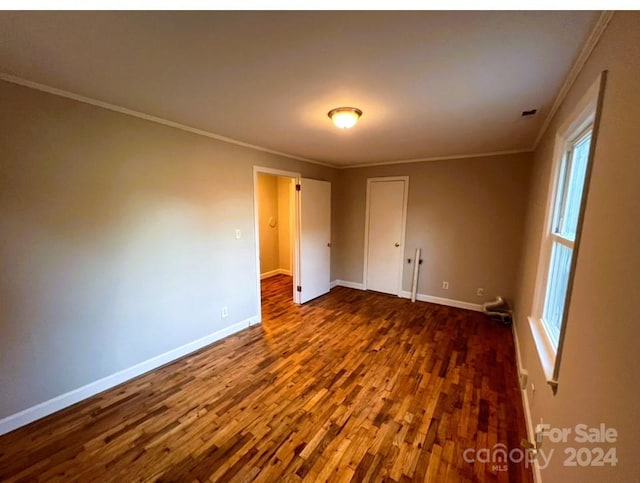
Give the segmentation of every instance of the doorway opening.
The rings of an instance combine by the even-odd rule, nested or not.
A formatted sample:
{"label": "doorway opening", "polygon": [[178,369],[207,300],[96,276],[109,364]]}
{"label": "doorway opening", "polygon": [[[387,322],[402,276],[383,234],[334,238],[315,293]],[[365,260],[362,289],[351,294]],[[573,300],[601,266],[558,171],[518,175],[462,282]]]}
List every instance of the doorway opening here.
{"label": "doorway opening", "polygon": [[272,303],[267,299],[271,294],[274,303],[292,303],[302,304],[329,292],[330,285],[331,231],[331,183],[327,181],[304,178],[298,173],[254,166],[254,215],[256,246],[256,278],[259,314],[263,303]]}
{"label": "doorway opening", "polygon": [[294,278],[296,266],[294,254],[294,249],[296,242],[296,209],[295,189],[297,182],[297,178],[293,173],[286,175],[281,172],[273,172],[257,171],[255,180],[258,245],[259,254],[258,259],[259,271],[261,304],[279,304],[295,302]]}

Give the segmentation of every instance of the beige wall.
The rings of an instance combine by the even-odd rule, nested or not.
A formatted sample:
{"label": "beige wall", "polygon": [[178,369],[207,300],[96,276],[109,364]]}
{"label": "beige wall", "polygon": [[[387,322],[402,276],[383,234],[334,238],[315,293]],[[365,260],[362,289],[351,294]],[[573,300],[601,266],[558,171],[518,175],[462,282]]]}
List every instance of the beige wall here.
{"label": "beige wall", "polygon": [[[617,447],[617,467],[592,468],[565,467],[562,447],[546,443],[548,449],[557,448],[549,468],[542,473],[545,482],[569,482],[638,481],[638,450],[640,438],[640,418],[638,414],[640,383],[637,373],[640,332],[640,223],[640,12],[618,12],[613,18],[536,150],[516,308],[516,328],[524,365],[536,390],[529,384],[527,392],[534,424],[542,418],[551,426],[572,428],[581,423],[593,426],[603,423],[618,430],[620,440],[615,444],[595,444],[604,448]],[[543,226],[552,160],[555,132],[603,69],[608,71],[608,78],[576,270],[557,395],[553,395],[546,383],[527,322],[531,311],[540,243]]]}
{"label": "beige wall", "polygon": [[[364,241],[367,177],[409,175],[409,194],[404,258],[413,258],[415,249],[421,248],[424,262],[420,270],[419,293],[473,303],[481,303],[498,295],[513,299],[515,281],[522,236],[531,154],[520,154],[351,169],[342,171],[335,190],[335,202],[339,207],[338,229],[334,239],[337,268],[334,272],[337,279],[362,283],[364,259]],[[410,291],[412,266],[404,263],[403,288]],[[479,287],[485,288],[485,297],[478,297],[475,290]],[[449,281],[449,290],[441,289],[444,280]]]}
{"label": "beige wall", "polygon": [[291,272],[292,252],[291,240],[292,230],[291,224],[292,220],[291,213],[292,204],[291,199],[291,191],[293,180],[289,178],[278,177],[277,185],[278,195],[278,217],[279,237],[278,241],[279,249],[279,269],[289,272]]}
{"label": "beige wall", "polygon": [[258,175],[258,197],[260,256],[260,271],[262,275],[280,268],[279,258],[280,254],[279,249],[279,237],[280,225],[278,205],[278,177],[260,173]]}
{"label": "beige wall", "polygon": [[[305,176],[332,181],[338,171],[220,142],[209,138],[5,82],[0,82],[0,261],[3,275],[0,285],[0,419],[245,320],[258,314],[253,203],[253,164],[301,173]],[[229,318],[221,319],[221,306],[228,306]],[[242,230],[242,239],[235,240],[235,229]]]}

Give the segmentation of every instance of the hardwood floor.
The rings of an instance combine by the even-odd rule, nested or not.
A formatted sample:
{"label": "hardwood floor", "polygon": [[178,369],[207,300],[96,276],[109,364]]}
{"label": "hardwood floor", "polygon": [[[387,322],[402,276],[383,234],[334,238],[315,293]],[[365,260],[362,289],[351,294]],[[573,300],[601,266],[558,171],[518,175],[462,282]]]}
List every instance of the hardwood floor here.
{"label": "hardwood floor", "polygon": [[512,450],[526,434],[516,374],[511,330],[473,312],[339,287],[302,307],[291,304],[291,278],[281,275],[263,281],[263,322],[182,359],[0,438],[0,481],[54,480],[97,481],[382,481],[532,481],[531,471],[522,464],[510,463],[499,469],[490,464],[464,462],[464,450],[490,448],[501,442]]}

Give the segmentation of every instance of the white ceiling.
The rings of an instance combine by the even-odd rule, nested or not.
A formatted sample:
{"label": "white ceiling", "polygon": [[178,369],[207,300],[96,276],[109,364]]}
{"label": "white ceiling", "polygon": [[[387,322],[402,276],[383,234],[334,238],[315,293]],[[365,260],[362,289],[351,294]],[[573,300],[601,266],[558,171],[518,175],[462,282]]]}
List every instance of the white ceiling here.
{"label": "white ceiling", "polygon": [[[287,154],[340,166],[530,149],[542,124],[572,64],[597,20],[597,12],[546,12],[0,12],[0,71],[8,74]],[[341,131],[332,126],[326,112],[342,105],[358,107],[364,111],[361,121],[351,130]],[[538,108],[538,115],[522,119],[521,111]]]}

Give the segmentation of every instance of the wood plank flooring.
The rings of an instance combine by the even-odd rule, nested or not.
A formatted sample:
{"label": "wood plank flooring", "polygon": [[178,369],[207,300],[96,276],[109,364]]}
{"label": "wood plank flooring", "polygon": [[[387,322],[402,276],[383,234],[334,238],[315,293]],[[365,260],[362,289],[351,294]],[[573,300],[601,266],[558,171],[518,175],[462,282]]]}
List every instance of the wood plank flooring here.
{"label": "wood plank flooring", "polygon": [[9,481],[313,481],[492,481],[531,482],[531,471],[523,465],[511,463],[499,469],[490,464],[464,462],[463,453],[466,448],[490,448],[498,442],[515,449],[526,434],[514,360],[514,351],[510,328],[498,325],[478,313],[339,287],[302,307],[291,304],[291,278],[279,275],[263,281],[263,323],[229,337],[205,349],[0,438],[0,481]]}

